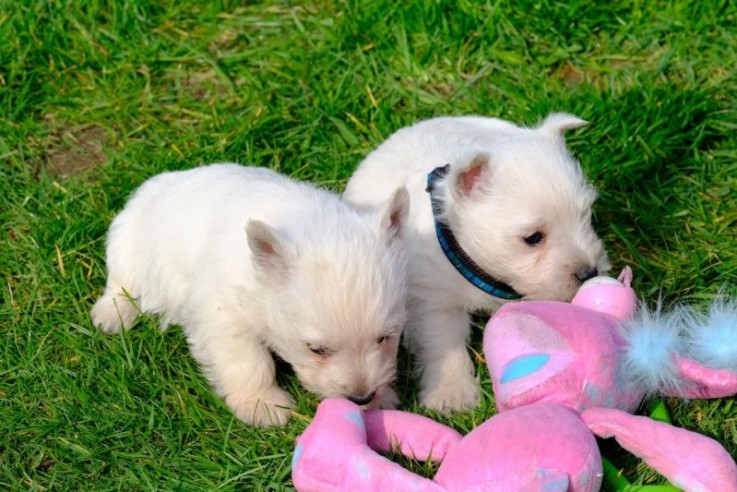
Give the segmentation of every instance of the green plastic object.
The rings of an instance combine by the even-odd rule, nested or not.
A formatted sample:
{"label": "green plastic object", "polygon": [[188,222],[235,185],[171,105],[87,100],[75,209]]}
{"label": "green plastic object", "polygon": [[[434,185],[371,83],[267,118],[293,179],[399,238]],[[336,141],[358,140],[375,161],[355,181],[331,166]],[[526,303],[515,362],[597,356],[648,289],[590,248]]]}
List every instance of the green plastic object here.
{"label": "green plastic object", "polygon": [[614,491],[623,491],[628,487],[632,486],[625,476],[606,458],[602,456],[602,461],[604,476],[604,482],[607,486],[607,490]]}
{"label": "green plastic object", "polygon": [[670,424],[673,424],[667,407],[664,401],[661,397],[657,397],[653,399],[650,416],[654,420]]}
{"label": "green plastic object", "polygon": [[680,489],[670,484],[660,485],[632,485],[629,481],[610,461],[603,457],[602,460],[604,475],[605,490],[612,492],[682,492]]}

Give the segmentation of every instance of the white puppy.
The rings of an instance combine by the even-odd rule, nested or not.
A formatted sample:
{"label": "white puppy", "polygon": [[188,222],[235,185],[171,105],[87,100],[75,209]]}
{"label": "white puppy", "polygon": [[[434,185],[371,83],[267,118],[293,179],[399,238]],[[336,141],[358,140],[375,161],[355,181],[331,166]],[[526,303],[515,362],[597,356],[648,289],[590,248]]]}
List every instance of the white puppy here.
{"label": "white puppy", "polygon": [[596,193],[565,146],[563,132],[586,123],[573,115],[559,113],[550,115],[538,128],[522,128],[503,120],[481,117],[446,117],[425,121],[396,132],[363,161],[347,185],[343,198],[360,209],[387,204],[395,187],[406,185],[410,194],[410,216],[404,236],[409,257],[409,318],[405,333],[409,348],[415,354],[421,375],[420,404],[441,411],[466,409],[478,404],[478,387],[466,346],[470,331],[469,311],[492,311],[503,302],[514,298],[569,300],[583,281],[609,269],[606,253],[591,226],[591,209]]}
{"label": "white puppy", "polygon": [[95,324],[110,334],[131,326],[139,311],[160,314],[163,326],[176,323],[183,327],[193,354],[215,390],[242,421],[256,425],[285,424],[294,400],[276,384],[272,351],[290,364],[306,387],[324,397],[346,397],[361,405],[392,406],[397,396],[388,385],[395,378],[397,349],[406,314],[406,261],[400,237],[409,202],[406,189],[398,188],[379,215],[359,212],[349,207],[336,195],[287,178],[269,170],[229,164],[220,164],[155,176],[140,187],[111,225],[107,242],[108,285],[90,313]]}

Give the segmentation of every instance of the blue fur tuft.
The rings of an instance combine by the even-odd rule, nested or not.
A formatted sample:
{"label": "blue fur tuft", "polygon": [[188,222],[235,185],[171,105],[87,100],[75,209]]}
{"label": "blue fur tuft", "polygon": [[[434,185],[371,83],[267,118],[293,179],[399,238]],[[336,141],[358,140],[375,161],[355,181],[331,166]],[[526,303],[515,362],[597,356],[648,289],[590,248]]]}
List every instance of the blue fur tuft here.
{"label": "blue fur tuft", "polygon": [[682,352],[684,340],[681,335],[681,307],[669,312],[663,312],[661,300],[654,310],[650,310],[643,302],[634,317],[625,324],[623,334],[625,342],[625,350],[622,371],[624,377],[632,384],[645,394],[650,395],[665,389],[676,390],[681,383],[672,356]]}
{"label": "blue fur tuft", "polygon": [[737,300],[726,300],[721,297],[713,301],[706,313],[699,313],[689,309],[684,309],[683,328],[686,339],[685,356],[694,360],[707,367],[715,369],[723,369],[737,372]]}

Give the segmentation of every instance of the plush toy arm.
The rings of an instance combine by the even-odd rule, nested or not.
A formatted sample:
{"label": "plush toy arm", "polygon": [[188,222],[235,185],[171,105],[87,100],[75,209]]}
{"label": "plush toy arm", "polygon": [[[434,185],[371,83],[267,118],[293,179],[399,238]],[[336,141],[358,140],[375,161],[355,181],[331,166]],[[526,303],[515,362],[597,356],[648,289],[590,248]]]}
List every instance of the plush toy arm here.
{"label": "plush toy arm", "polygon": [[403,455],[423,461],[441,461],[450,449],[463,438],[458,432],[429,418],[411,413],[394,410],[366,410],[364,414],[368,445],[373,449],[384,452],[399,450]]}
{"label": "plush toy arm", "polygon": [[367,446],[365,425],[362,409],[348,400],[328,399],[321,403],[313,421],[298,439],[292,462],[292,478],[295,488],[301,492],[327,492],[354,491],[359,492],[400,491],[440,492],[444,490],[439,484],[414,474],[374,452]]}
{"label": "plush toy arm", "polygon": [[675,485],[688,492],[703,491],[737,492],[737,466],[727,451],[716,441],[705,436],[644,417],[636,416],[614,409],[596,408],[583,412],[582,417],[593,433],[602,438],[614,437],[624,448],[641,458],[653,468],[667,478]]}
{"label": "plush toy arm", "polygon": [[737,394],[737,374],[728,370],[711,369],[691,360],[679,357],[674,357],[678,375],[685,383],[676,388],[669,390],[665,388],[660,392],[667,396],[691,398],[702,398],[706,399],[727,397]]}

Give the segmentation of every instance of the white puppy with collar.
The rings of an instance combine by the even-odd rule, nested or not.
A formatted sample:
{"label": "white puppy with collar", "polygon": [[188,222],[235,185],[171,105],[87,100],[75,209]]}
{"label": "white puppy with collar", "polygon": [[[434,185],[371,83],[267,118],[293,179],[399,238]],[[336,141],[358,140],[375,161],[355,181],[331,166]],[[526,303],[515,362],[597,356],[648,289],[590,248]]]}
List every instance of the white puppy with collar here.
{"label": "white puppy with collar", "polygon": [[402,186],[392,194],[378,213],[363,213],[349,207],[335,194],[289,179],[267,169],[221,164],[158,175],[143,183],[111,225],[107,242],[108,286],[90,312],[94,323],[109,334],[131,326],[140,311],[161,315],[162,325],[181,324],[193,353],[213,387],[240,420],[253,425],[285,424],[294,400],[275,383],[273,351],[292,366],[305,387],[324,397],[345,397],[364,406],[394,406],[397,397],[389,385],[395,377],[397,348],[406,316],[406,261],[400,237],[407,214],[408,194]]}
{"label": "white puppy with collar", "polygon": [[409,319],[405,332],[406,341],[416,360],[421,377],[420,404],[442,412],[471,408],[478,403],[478,385],[466,346],[470,331],[470,311],[493,311],[504,302],[515,298],[570,300],[583,281],[607,271],[609,265],[603,246],[591,225],[591,208],[597,193],[586,180],[579,165],[566,148],[563,133],[586,123],[570,114],[552,113],[537,128],[524,128],[499,119],[474,116],[436,118],[399,130],[364,159],[348,183],[343,198],[358,208],[384,207],[395,188],[406,185],[411,197],[410,215],[404,237],[409,257]]}

